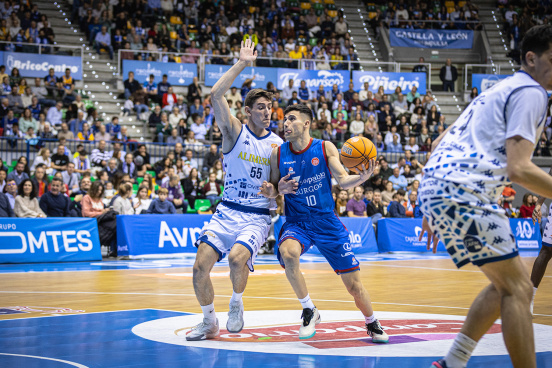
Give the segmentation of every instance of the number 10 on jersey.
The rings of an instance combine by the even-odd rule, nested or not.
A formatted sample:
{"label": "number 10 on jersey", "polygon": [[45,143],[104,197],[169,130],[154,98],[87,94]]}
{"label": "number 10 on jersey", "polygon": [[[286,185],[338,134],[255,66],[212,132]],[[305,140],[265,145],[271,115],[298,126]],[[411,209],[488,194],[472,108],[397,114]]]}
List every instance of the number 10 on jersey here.
{"label": "number 10 on jersey", "polygon": [[317,204],[316,197],[315,195],[311,195],[306,197],[307,205],[311,207],[315,206]]}

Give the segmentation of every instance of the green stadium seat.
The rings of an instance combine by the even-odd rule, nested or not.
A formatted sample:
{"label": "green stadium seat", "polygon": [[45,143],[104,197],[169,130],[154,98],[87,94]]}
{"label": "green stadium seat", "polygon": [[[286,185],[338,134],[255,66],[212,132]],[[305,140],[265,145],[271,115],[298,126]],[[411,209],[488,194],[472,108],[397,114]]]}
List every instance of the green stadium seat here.
{"label": "green stadium seat", "polygon": [[207,199],[196,199],[194,207],[195,210],[200,211],[207,211],[211,206],[211,202]]}
{"label": "green stadium seat", "polygon": [[154,178],[156,177],[156,172],[154,171],[145,171]]}
{"label": "green stadium seat", "polygon": [[135,194],[138,190],[139,186],[138,184],[133,184],[133,191]]}
{"label": "green stadium seat", "polygon": [[143,182],[144,178],[142,177],[137,177],[137,184],[139,185]]}

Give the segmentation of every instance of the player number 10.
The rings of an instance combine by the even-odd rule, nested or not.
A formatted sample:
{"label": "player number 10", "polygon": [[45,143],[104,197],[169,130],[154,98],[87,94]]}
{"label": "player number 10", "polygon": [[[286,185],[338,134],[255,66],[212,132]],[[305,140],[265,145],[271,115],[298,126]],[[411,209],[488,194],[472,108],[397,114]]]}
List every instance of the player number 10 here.
{"label": "player number 10", "polygon": [[316,201],[316,197],[315,195],[311,195],[306,197],[307,205],[313,207],[311,206],[315,206],[317,202]]}

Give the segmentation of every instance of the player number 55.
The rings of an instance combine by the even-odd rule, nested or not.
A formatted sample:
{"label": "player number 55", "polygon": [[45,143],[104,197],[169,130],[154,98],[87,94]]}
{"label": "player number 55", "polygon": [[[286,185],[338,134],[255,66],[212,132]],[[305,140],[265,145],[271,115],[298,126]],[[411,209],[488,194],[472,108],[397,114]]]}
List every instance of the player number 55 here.
{"label": "player number 55", "polygon": [[260,179],[262,175],[262,168],[260,167],[252,167],[251,170],[250,176],[251,178],[255,178]]}

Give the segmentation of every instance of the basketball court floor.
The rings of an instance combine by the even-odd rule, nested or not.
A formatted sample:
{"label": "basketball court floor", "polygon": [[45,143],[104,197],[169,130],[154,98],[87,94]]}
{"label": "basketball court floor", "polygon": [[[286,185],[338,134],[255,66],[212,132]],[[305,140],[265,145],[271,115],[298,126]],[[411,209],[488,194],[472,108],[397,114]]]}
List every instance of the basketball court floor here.
{"label": "basketball court floor", "polygon": [[[224,330],[231,291],[227,262],[216,266],[212,273],[216,296],[215,305],[222,332],[217,340],[186,342],[185,333],[202,319],[201,311],[194,295],[192,283],[193,255],[186,258],[139,261],[112,261],[64,264],[0,265],[0,367],[164,367],[248,367],[296,367],[307,368],[330,367],[428,367],[434,359],[443,356],[451,344],[474,297],[489,282],[473,265],[458,271],[447,255],[398,254],[386,255],[359,255],[362,279],[371,296],[376,314],[391,337],[388,345],[374,345],[366,334],[362,316],[338,277],[321,257],[306,255],[302,267],[311,296],[321,312],[322,320],[313,339],[299,340],[297,335],[301,313],[301,307],[274,256],[260,256],[244,294],[245,328],[237,335]],[[552,269],[549,268],[537,295],[533,318],[537,353],[538,367],[552,367]],[[511,367],[501,335],[501,326],[498,320],[480,342],[468,367]],[[532,266],[536,253],[524,253],[523,259],[528,268]]]}

